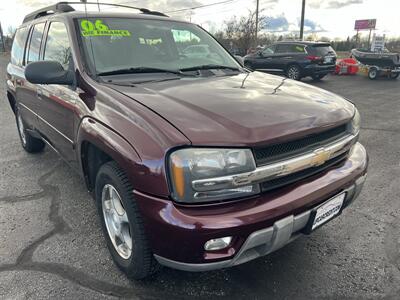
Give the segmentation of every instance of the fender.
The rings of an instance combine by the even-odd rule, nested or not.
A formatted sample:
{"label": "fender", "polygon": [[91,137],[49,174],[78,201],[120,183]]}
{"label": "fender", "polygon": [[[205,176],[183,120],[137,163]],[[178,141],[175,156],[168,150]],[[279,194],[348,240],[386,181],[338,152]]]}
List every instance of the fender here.
{"label": "fender", "polygon": [[[169,194],[169,189],[165,178],[162,174],[162,169],[163,161],[143,161],[133,146],[121,136],[111,129],[101,123],[90,117],[85,117],[81,122],[78,131],[76,143],[76,153],[81,175],[85,179],[87,187],[89,187],[88,179],[85,175],[85,167],[82,158],[82,146],[84,142],[89,142],[105,153],[115,161],[117,162],[127,175],[134,189],[142,192],[167,198]],[[149,181],[149,176],[151,176],[153,181]]]}
{"label": "fender", "polygon": [[82,157],[82,146],[84,142],[88,142],[92,144],[116,161],[131,179],[132,184],[134,184],[132,171],[137,165],[141,165],[141,160],[135,149],[124,139],[119,135],[110,129],[94,119],[86,116],[81,122],[78,131],[77,139],[76,143],[77,147],[76,151],[77,159],[79,162],[79,166],[81,173],[85,179],[88,185],[87,179],[85,176],[85,172]]}

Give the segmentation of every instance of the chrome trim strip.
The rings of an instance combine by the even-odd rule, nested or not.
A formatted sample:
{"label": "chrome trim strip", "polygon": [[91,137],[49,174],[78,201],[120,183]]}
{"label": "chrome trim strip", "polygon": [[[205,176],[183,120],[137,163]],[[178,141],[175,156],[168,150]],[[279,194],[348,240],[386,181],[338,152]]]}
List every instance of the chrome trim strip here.
{"label": "chrome trim strip", "polygon": [[17,103],[32,113],[44,123],[54,130],[55,131],[65,139],[73,145],[75,145],[74,144],[73,140],[72,140],[66,136],[56,128],[40,116],[32,110],[25,105],[21,103]]}
{"label": "chrome trim strip", "polygon": [[312,167],[321,165],[330,159],[334,158],[344,153],[350,149],[356,139],[356,135],[349,135],[341,139],[318,149],[314,151],[279,162],[256,168],[256,170],[240,174],[225,176],[207,179],[196,180],[192,182],[192,186],[195,191],[201,192],[224,189],[236,188],[242,186],[250,185],[281,177]]}

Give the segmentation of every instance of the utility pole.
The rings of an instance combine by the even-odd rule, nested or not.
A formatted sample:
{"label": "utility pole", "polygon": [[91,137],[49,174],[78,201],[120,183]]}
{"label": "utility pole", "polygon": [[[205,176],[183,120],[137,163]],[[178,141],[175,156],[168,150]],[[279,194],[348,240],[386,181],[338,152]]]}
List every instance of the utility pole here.
{"label": "utility pole", "polygon": [[255,38],[255,47],[259,46],[258,45],[258,37],[259,23],[258,25],[259,21],[259,0],[256,0],[256,21]]}
{"label": "utility pole", "polygon": [[300,40],[303,40],[304,38],[304,24],[305,12],[305,8],[306,0],[302,0],[302,11],[301,16],[300,33]]}
{"label": "utility pole", "polygon": [[1,22],[0,25],[0,37],[2,45],[3,52],[4,52],[6,51],[5,46],[4,36],[3,33],[1,25]]}

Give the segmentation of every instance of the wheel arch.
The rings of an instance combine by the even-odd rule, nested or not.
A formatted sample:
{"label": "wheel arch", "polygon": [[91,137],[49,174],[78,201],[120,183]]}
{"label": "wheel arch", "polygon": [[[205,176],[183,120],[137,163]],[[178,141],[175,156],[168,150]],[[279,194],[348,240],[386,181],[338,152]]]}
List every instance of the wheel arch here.
{"label": "wheel arch", "polygon": [[13,92],[7,91],[7,97],[11,108],[15,115],[16,111],[16,100],[15,96],[11,93]]}
{"label": "wheel arch", "polygon": [[77,154],[81,173],[85,180],[86,185],[89,191],[93,191],[94,186],[97,173],[101,165],[109,161],[114,161],[125,171],[133,186],[134,184],[133,178],[138,167],[141,163],[141,160],[135,149],[121,136],[103,124],[91,118],[88,117],[83,119],[78,129],[77,142]]}

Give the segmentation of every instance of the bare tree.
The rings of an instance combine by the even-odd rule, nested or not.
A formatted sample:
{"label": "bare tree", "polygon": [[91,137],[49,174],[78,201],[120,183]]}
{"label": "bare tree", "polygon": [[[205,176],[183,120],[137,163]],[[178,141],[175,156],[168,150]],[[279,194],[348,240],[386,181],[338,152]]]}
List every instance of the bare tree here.
{"label": "bare tree", "polygon": [[[247,16],[244,16],[240,18],[234,17],[228,21],[225,22],[225,35],[226,39],[234,43],[236,47],[240,49],[245,52],[250,48],[255,45],[255,41],[257,26],[256,25],[256,15],[255,11],[249,11]],[[263,23],[264,21],[264,16],[259,19],[259,25]],[[259,29],[262,26],[258,26]]]}
{"label": "bare tree", "polygon": [[8,25],[7,32],[7,36],[12,40],[13,40],[16,32],[16,28],[14,26],[10,25],[9,27]]}

